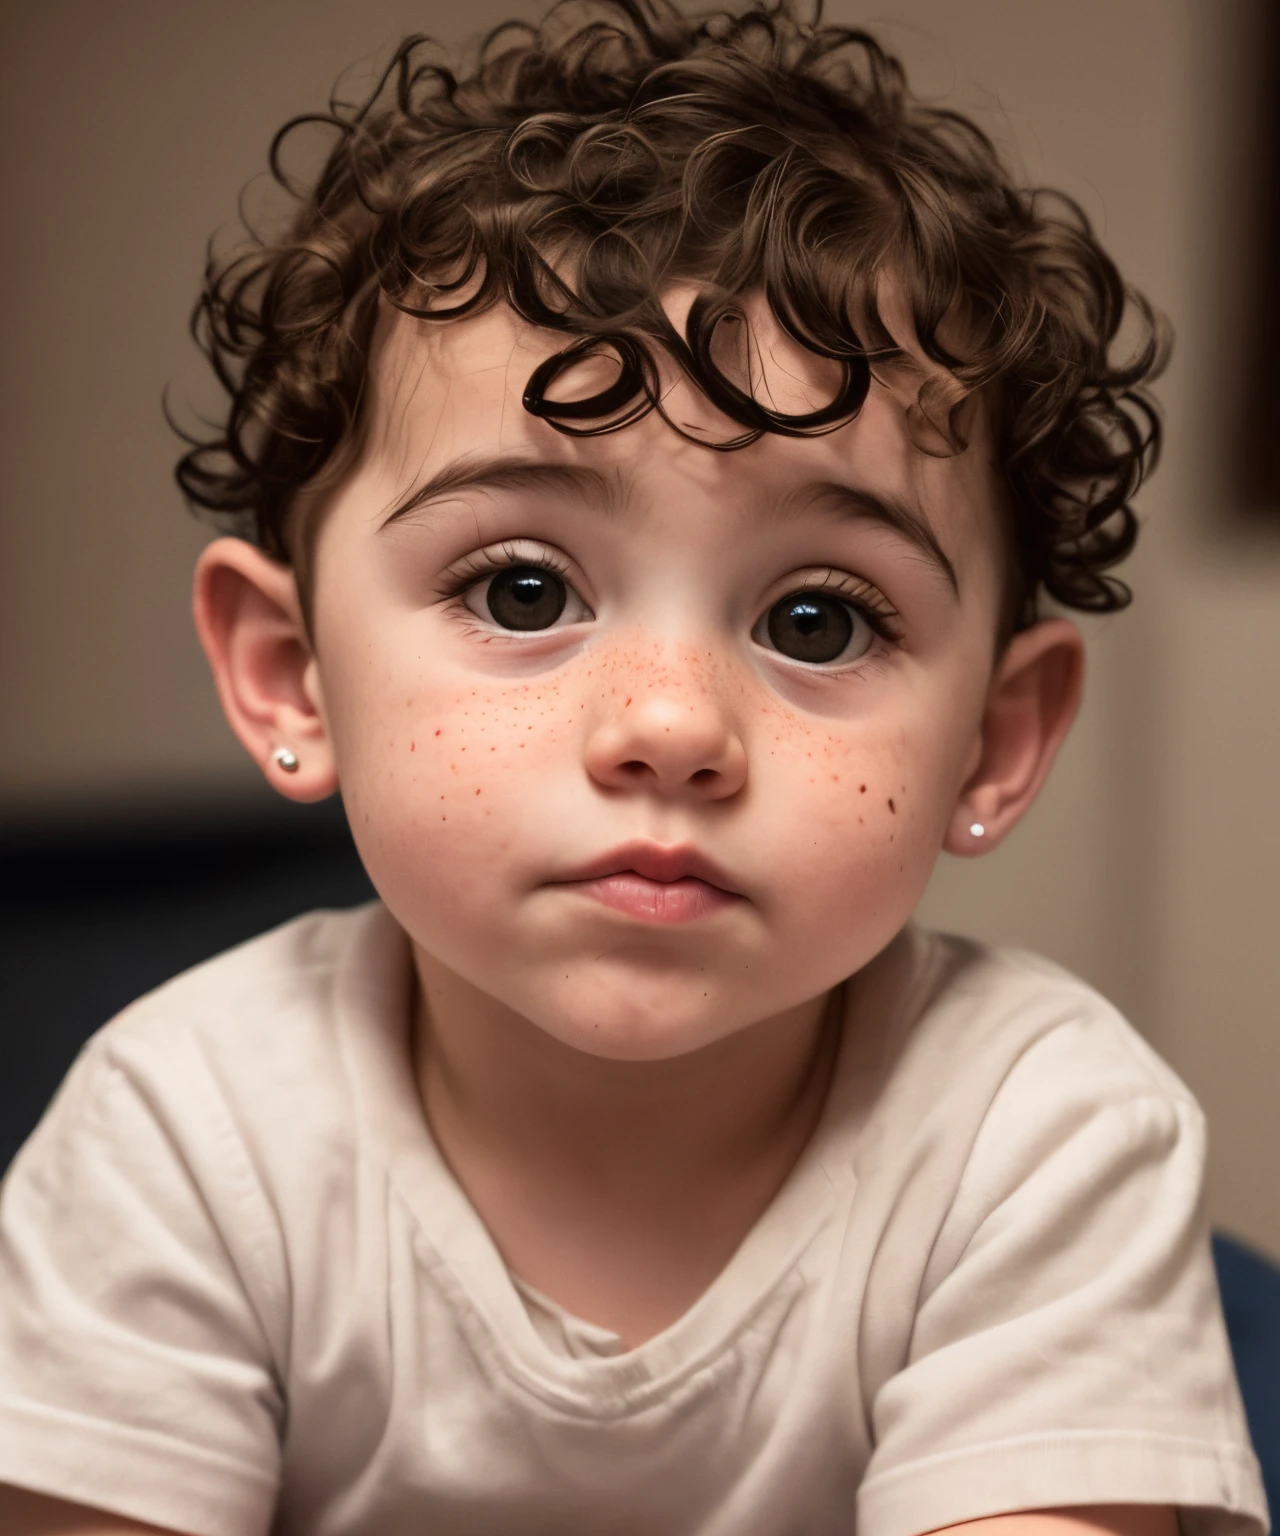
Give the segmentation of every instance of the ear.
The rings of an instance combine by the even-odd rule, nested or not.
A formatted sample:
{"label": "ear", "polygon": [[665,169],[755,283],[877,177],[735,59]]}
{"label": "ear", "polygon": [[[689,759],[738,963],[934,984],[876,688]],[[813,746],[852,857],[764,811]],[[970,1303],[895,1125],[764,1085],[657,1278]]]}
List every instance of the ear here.
{"label": "ear", "polygon": [[[196,629],[211,668],[221,704],[232,729],[275,789],[292,800],[319,801],[336,790],[337,779],[313,652],[302,615],[294,572],[241,539],[220,537],[204,550],[196,566],[193,602]],[[296,758],[297,767],[288,772],[272,754],[283,747]]]}
{"label": "ear", "polygon": [[1083,682],[1083,641],[1074,624],[1056,618],[1036,624],[1012,637],[992,676],[979,732],[968,767],[968,774],[942,843],[947,852],[972,857],[996,846],[1018,822],[1034,800],[1077,713]]}

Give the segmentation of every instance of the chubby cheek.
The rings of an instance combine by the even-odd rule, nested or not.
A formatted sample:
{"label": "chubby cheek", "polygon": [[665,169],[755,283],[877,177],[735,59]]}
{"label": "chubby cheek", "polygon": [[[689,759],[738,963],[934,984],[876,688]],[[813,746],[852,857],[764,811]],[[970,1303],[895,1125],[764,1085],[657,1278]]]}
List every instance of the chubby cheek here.
{"label": "chubby cheek", "polygon": [[337,751],[339,780],[356,844],[375,888],[414,936],[441,917],[490,902],[496,883],[519,879],[520,829],[536,811],[537,787],[570,737],[571,725],[556,687],[511,686],[492,690],[469,685],[361,695],[359,706],[331,723]]}
{"label": "chubby cheek", "polygon": [[776,888],[778,903],[794,914],[797,944],[830,951],[836,968],[857,969],[894,936],[914,911],[932,872],[954,801],[959,767],[933,731],[913,730],[907,725],[885,733],[816,733],[775,752],[770,784],[761,784],[762,799],[781,808],[774,819],[775,866],[784,873]]}

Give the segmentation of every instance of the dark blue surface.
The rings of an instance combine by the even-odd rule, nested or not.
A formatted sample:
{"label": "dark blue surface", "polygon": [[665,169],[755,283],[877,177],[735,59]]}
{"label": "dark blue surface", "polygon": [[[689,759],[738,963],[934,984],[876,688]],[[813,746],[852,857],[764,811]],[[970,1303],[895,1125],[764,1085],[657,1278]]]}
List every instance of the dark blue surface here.
{"label": "dark blue surface", "polygon": [[1250,1428],[1263,1473],[1268,1499],[1274,1516],[1280,1509],[1280,1271],[1264,1257],[1221,1233],[1213,1238],[1213,1249],[1228,1331]]}

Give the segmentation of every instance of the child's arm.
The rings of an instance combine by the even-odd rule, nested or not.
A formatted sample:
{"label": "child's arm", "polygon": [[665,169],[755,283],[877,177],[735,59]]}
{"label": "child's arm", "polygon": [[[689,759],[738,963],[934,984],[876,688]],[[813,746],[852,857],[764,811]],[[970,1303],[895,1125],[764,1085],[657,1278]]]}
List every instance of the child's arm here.
{"label": "child's arm", "polygon": [[1129,1505],[1083,1506],[1073,1509],[1031,1511],[979,1519],[934,1531],[930,1536],[1177,1536],[1179,1528],[1175,1511],[1170,1505]]}
{"label": "child's arm", "polygon": [[162,1528],[144,1524],[81,1505],[21,1490],[8,1485],[0,1485],[0,1529],[10,1536],[146,1536],[160,1532]]}
{"label": "child's arm", "polygon": [[[1177,1536],[1177,1521],[1170,1506],[1088,1506],[1072,1511],[1034,1511],[973,1521],[937,1532],[933,1536],[1043,1536]],[[81,1506],[0,1485],[0,1529],[14,1536],[142,1536],[162,1530],[158,1527],[140,1524]]]}

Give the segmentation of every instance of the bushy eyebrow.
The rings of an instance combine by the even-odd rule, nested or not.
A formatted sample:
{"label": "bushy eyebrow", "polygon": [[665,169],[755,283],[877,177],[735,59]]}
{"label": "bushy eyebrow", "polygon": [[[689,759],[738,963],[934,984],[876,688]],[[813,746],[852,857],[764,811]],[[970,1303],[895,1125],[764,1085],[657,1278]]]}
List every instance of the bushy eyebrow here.
{"label": "bushy eyebrow", "polygon": [[[588,466],[547,462],[516,454],[463,457],[448,463],[399,502],[381,524],[385,528],[432,501],[466,490],[498,491],[552,491],[587,504],[615,509],[621,500],[619,482]],[[945,577],[954,594],[959,597],[958,575],[922,511],[900,498],[873,493],[867,489],[834,482],[814,482],[789,495],[780,507],[784,514],[825,503],[848,516],[866,518],[883,524],[917,547]]]}
{"label": "bushy eyebrow", "polygon": [[905,500],[872,492],[865,488],[834,482],[818,482],[806,486],[799,492],[788,497],[783,511],[794,511],[824,503],[849,516],[865,518],[884,524],[918,548],[946,579],[957,599],[960,589],[955,567],[943,549],[923,511]]}
{"label": "bushy eyebrow", "polygon": [[547,462],[514,455],[468,456],[452,461],[415,488],[394,507],[381,526],[386,527],[428,503],[462,491],[551,491],[597,505],[615,506],[619,499],[618,483],[596,470],[585,466]]}

